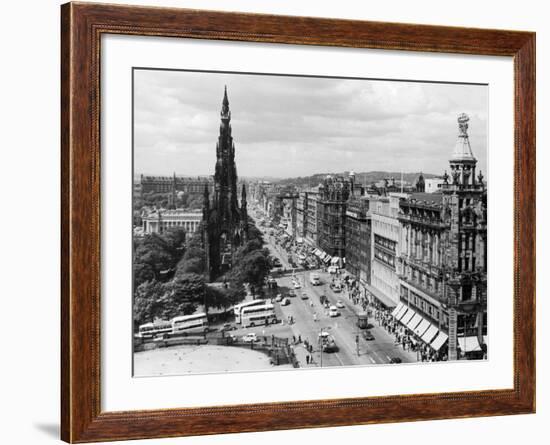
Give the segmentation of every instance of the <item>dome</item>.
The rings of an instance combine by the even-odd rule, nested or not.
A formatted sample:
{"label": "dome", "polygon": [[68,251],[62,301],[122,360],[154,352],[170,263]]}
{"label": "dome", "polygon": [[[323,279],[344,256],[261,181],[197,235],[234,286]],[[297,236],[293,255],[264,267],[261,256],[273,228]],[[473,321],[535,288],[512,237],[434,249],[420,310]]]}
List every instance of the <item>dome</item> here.
{"label": "dome", "polygon": [[467,131],[469,126],[468,123],[470,118],[464,112],[458,116],[457,122],[458,121],[459,132],[457,140],[451,157],[451,161],[476,161],[471,148]]}

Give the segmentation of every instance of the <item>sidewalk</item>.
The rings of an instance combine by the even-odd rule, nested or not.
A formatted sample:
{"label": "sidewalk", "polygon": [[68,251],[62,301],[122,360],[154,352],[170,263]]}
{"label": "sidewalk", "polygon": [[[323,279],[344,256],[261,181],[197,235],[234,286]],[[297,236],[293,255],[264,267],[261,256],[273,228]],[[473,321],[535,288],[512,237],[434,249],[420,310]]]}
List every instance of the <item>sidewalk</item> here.
{"label": "sidewalk", "polygon": [[[303,343],[298,343],[292,346],[293,349],[300,368],[306,368],[311,367],[315,368],[319,366],[314,360],[315,351],[311,354],[307,352]],[[306,358],[308,354],[313,360],[308,365]]]}

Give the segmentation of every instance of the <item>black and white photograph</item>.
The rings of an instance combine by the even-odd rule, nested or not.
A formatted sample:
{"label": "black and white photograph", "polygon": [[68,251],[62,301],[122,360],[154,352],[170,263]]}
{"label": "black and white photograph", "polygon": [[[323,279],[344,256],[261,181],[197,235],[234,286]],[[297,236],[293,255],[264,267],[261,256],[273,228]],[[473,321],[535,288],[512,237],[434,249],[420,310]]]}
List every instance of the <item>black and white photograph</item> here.
{"label": "black and white photograph", "polygon": [[133,69],[133,209],[131,229],[133,236],[133,376],[138,377],[362,366],[418,364],[488,359],[487,218],[488,84],[434,82],[422,79],[395,79],[342,78],[286,74],[191,71],[144,67]]}

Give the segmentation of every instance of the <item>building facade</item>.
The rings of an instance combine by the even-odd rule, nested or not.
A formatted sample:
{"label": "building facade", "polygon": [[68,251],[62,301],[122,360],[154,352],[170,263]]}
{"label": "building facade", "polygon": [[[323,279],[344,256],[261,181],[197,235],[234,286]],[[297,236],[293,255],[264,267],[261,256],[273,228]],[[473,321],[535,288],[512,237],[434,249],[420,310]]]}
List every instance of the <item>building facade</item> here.
{"label": "building facade", "polygon": [[141,216],[142,227],[144,234],[160,233],[160,234],[164,233],[168,230],[175,228],[182,228],[188,233],[195,233],[199,228],[202,218],[202,212],[190,212],[182,209],[168,210],[155,210]]}
{"label": "building facade", "polygon": [[349,200],[347,205],[345,234],[346,238],[346,270],[363,285],[371,283],[371,216],[369,210],[369,205],[370,201],[368,197],[354,195]]}
{"label": "building facade", "polygon": [[459,135],[450,162],[451,175],[444,174],[440,193],[415,194],[400,203],[400,220],[402,227],[402,240],[399,258],[401,301],[435,326],[444,334],[448,342],[448,359],[453,360],[459,358],[459,349],[463,356],[486,353],[487,317],[486,313],[487,301],[487,194],[481,171],[476,179],[476,160],[471,149],[468,134],[468,116],[463,114],[458,117]]}
{"label": "building facade", "polygon": [[444,182],[443,178],[430,178],[425,180],[425,192],[428,193],[434,193],[439,192],[441,191],[441,187]]}
{"label": "building facade", "polygon": [[305,233],[304,235],[307,242],[313,246],[318,246],[317,229],[317,213],[318,189],[311,189],[306,192],[305,201]]}
{"label": "building facade", "polygon": [[370,204],[372,230],[371,231],[371,286],[371,297],[388,308],[396,306],[399,301],[399,278],[397,272],[397,259],[401,229],[398,217],[399,207],[399,201],[408,195],[404,194],[393,193],[388,196],[372,198]]}
{"label": "building facade", "polygon": [[345,249],[345,224],[347,204],[353,184],[352,179],[339,176],[333,177],[329,175],[319,186],[318,190],[317,211],[317,243],[319,247],[330,256],[335,257],[344,258],[346,254]]}
{"label": "building facade", "polygon": [[211,281],[232,267],[234,251],[248,239],[248,221],[246,191],[246,187],[243,183],[241,190],[241,201],[239,205],[237,194],[237,173],[235,161],[235,147],[232,136],[231,115],[227,93],[225,88],[222,104],[220,129],[216,149],[216,159],[214,181],[214,192],[211,201],[209,187],[204,186],[203,215],[203,243],[206,254],[206,260],[209,276]]}
{"label": "building facade", "polygon": [[140,180],[140,193],[144,194],[152,192],[157,193],[173,193],[182,192],[197,195],[202,195],[206,186],[209,188],[209,192],[212,193],[214,189],[214,180],[212,176],[198,176],[194,177],[184,176],[179,176],[174,173],[172,176],[149,176],[141,175]]}

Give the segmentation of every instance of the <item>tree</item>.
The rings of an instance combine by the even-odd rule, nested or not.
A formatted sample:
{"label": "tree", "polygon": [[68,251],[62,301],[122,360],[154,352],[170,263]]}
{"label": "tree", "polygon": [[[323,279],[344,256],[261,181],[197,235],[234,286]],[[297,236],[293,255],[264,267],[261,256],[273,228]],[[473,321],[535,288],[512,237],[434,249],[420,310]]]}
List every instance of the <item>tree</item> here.
{"label": "tree", "polygon": [[138,326],[145,323],[152,322],[157,318],[162,318],[162,300],[166,292],[165,284],[154,280],[147,281],[137,286],[134,295],[133,314],[134,323]]}
{"label": "tree", "polygon": [[163,240],[164,238],[166,249],[171,255],[173,259],[173,263],[176,264],[180,260],[183,255],[185,251],[185,244],[187,232],[182,227],[176,227],[169,230],[162,235]]}
{"label": "tree", "polygon": [[188,273],[176,277],[166,284],[166,292],[161,300],[162,308],[163,318],[168,319],[181,315],[192,314],[196,309],[197,305],[204,303],[205,293],[205,286],[204,277],[198,274]]}

